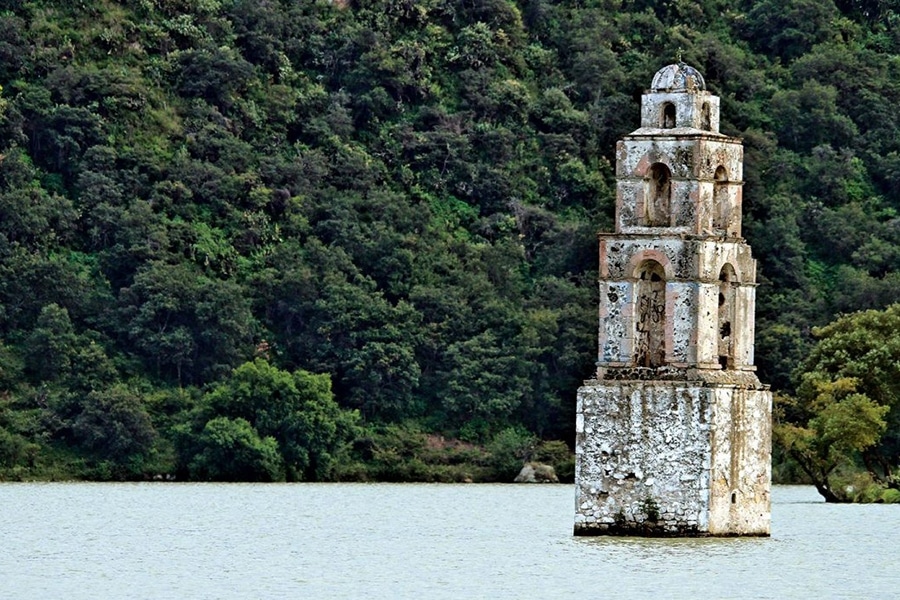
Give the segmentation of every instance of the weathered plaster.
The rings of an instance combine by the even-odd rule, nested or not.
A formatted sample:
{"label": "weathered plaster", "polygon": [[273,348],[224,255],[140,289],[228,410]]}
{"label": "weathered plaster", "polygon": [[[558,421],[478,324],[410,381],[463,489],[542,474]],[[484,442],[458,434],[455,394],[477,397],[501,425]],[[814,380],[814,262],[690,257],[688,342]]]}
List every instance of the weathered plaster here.
{"label": "weathered plaster", "polygon": [[768,533],[770,523],[771,429],[757,425],[771,420],[771,395],[768,391],[720,385],[712,388],[714,398],[710,432],[711,462],[710,469],[709,534],[738,535]]}
{"label": "weathered plaster", "polygon": [[735,313],[743,317],[734,321],[735,369],[752,366],[752,326],[753,302],[755,295],[755,260],[751,258],[749,246],[739,242],[720,242],[701,239],[664,238],[659,236],[600,235],[600,296],[602,300],[599,323],[599,364],[628,363],[634,349],[631,342],[637,310],[634,290],[637,266],[648,260],[655,260],[666,272],[666,313],[667,361],[682,367],[704,365],[718,368],[718,319],[719,275],[725,265],[730,265],[735,274]]}
{"label": "weathered plaster", "polygon": [[[741,226],[740,211],[743,150],[739,139],[705,133],[688,133],[682,136],[668,134],[660,135],[658,130],[639,129],[617,144],[617,208],[616,233],[643,233],[649,228],[644,220],[648,191],[647,173],[654,164],[663,164],[670,170],[672,179],[670,207],[672,218],[670,226],[680,228],[679,232],[699,234],[714,234],[734,238],[740,237]],[[725,179],[716,180],[716,172],[720,167],[725,171]],[[713,210],[713,200],[721,201],[724,205]],[[713,219],[717,213],[726,215],[724,219]],[[722,191],[717,197],[715,190],[718,184]]]}

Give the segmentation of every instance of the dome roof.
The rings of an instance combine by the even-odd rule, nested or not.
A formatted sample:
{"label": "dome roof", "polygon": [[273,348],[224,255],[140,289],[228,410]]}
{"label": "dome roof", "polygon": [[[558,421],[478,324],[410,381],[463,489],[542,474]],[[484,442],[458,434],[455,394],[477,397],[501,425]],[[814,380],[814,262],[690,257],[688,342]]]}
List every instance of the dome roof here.
{"label": "dome roof", "polygon": [[698,70],[682,62],[668,65],[659,70],[654,76],[651,85],[651,92],[685,92],[694,93],[706,90],[705,80]]}

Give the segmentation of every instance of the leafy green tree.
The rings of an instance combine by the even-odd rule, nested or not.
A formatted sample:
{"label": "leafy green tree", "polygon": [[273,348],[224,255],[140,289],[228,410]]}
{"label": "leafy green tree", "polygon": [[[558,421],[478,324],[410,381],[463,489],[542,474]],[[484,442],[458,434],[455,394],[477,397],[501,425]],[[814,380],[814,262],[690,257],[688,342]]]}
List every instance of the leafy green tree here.
{"label": "leafy green tree", "polygon": [[113,477],[139,477],[146,474],[146,467],[156,439],[157,433],[146,410],[143,397],[134,390],[123,384],[116,384],[109,388],[90,392],[83,400],[80,412],[72,424],[72,434],[77,444],[93,453],[98,460],[115,465]]}
{"label": "leafy green tree", "polygon": [[275,439],[271,437],[262,438],[246,419],[221,416],[209,420],[204,426],[196,442],[198,451],[191,459],[188,469],[192,479],[218,481],[284,481],[284,464]]}
{"label": "leafy green tree", "polygon": [[804,82],[800,90],[786,90],[777,92],[771,99],[771,112],[778,125],[778,138],[786,148],[797,150],[808,150],[820,145],[831,142],[834,146],[841,147],[849,144],[858,133],[857,125],[848,117],[841,113],[837,105],[838,90],[829,85],[823,85],[813,80]]}
{"label": "leafy green tree", "polygon": [[77,337],[67,311],[55,304],[49,304],[42,309],[35,327],[29,338],[26,350],[26,362],[35,382],[56,380],[71,373],[73,356],[77,350]]}
{"label": "leafy green tree", "polygon": [[519,427],[510,427],[497,432],[486,446],[489,453],[488,463],[499,481],[510,482],[518,475],[524,464],[532,455],[538,442],[535,436],[523,428]]}
{"label": "leafy green tree", "polygon": [[337,397],[342,406],[359,409],[369,418],[396,418],[416,412],[414,393],[421,372],[415,356],[418,314],[408,302],[402,301],[392,304],[376,287],[372,280],[360,274],[348,255],[339,248],[327,248],[319,242],[313,240],[303,248],[284,246],[267,261],[270,266],[262,276],[254,278],[264,292],[259,294],[265,313],[265,322],[278,334],[274,341],[289,363],[333,374]]}
{"label": "leafy green tree", "polygon": [[272,438],[277,445],[277,451],[289,480],[323,480],[329,477],[346,444],[353,437],[357,419],[357,413],[341,410],[332,397],[330,377],[326,375],[316,375],[303,371],[289,372],[278,369],[261,358],[236,368],[229,378],[206,395],[203,400],[208,415],[214,415],[210,422],[221,417],[244,422],[262,439]]}
{"label": "leafy green tree", "polygon": [[25,437],[0,425],[0,480],[16,480],[20,474],[26,475],[35,467],[40,455],[40,446],[30,441]]}
{"label": "leafy green tree", "polygon": [[177,58],[178,78],[178,91],[186,96],[201,98],[224,109],[230,108],[237,100],[237,95],[250,83],[254,74],[253,67],[232,49],[226,48],[191,49],[179,54]]}
{"label": "leafy green tree", "polygon": [[197,382],[220,374],[236,364],[249,353],[252,318],[242,289],[235,283],[206,277],[187,264],[172,265],[154,261],[136,273],[133,284],[122,290],[119,299],[119,322],[123,332],[132,343],[136,354],[160,375],[182,382]]}
{"label": "leafy green tree", "polygon": [[844,378],[833,382],[824,381],[814,384],[807,378],[806,385],[814,387],[816,396],[800,407],[797,401],[787,400],[781,402],[779,408],[787,413],[795,411],[814,415],[803,424],[779,423],[775,430],[776,439],[809,477],[821,495],[829,502],[845,502],[850,500],[850,493],[834,480],[839,467],[851,465],[857,454],[866,451],[880,440],[886,428],[885,416],[890,407],[879,405],[864,395],[856,392],[857,381],[851,378]]}
{"label": "leafy green tree", "polygon": [[530,391],[527,375],[528,365],[511,340],[502,340],[490,330],[472,338],[449,346],[439,372],[441,382],[443,411],[449,422],[461,425],[473,419],[484,421],[494,430],[506,423],[520,406],[525,395]]}
{"label": "leafy green tree", "polygon": [[754,4],[747,14],[746,36],[760,52],[766,52],[788,61],[796,58],[807,52],[817,43],[827,40],[833,31],[833,24],[837,16],[837,11],[832,0],[822,2],[811,0],[793,0],[785,3],[766,0]]}
{"label": "leafy green tree", "polygon": [[5,153],[0,165],[0,246],[4,254],[9,251],[6,244],[19,244],[32,248],[42,248],[58,240],[64,241],[71,236],[76,213],[71,200],[58,194],[50,192],[43,187],[39,180],[40,173],[33,165],[31,159],[21,148],[15,147]]}
{"label": "leafy green tree", "polygon": [[33,385],[59,387],[65,396],[76,398],[85,393],[105,388],[113,383],[119,374],[99,341],[96,332],[77,333],[67,310],[55,304],[50,304],[42,308],[35,327],[26,340],[24,353],[25,371]]}
{"label": "leafy green tree", "polygon": [[851,467],[858,458],[877,483],[897,488],[896,470],[900,464],[900,337],[900,305],[895,304],[882,311],[871,310],[843,316],[826,326],[815,330],[818,341],[797,372],[797,398],[782,401],[776,435],[786,450],[800,465],[828,501],[845,501],[850,496],[833,482],[838,467]]}

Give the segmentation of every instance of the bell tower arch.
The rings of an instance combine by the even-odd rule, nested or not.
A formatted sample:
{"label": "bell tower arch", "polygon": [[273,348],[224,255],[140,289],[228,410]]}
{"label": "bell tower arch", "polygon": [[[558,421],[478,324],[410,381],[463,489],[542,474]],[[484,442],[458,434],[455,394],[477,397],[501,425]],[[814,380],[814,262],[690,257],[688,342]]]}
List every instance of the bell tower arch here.
{"label": "bell tower arch", "polygon": [[644,202],[644,214],[643,223],[648,226],[669,226],[671,218],[671,170],[664,163],[654,163],[650,168],[645,179]]}

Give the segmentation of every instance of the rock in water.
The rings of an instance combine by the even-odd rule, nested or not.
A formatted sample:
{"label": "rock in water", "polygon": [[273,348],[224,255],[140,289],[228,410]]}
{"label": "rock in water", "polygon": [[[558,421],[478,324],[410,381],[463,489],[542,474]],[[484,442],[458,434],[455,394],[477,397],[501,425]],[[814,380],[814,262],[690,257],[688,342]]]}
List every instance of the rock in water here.
{"label": "rock in water", "polygon": [[520,472],[514,480],[515,483],[558,483],[558,478],[552,466],[540,463],[526,463],[523,467]]}

